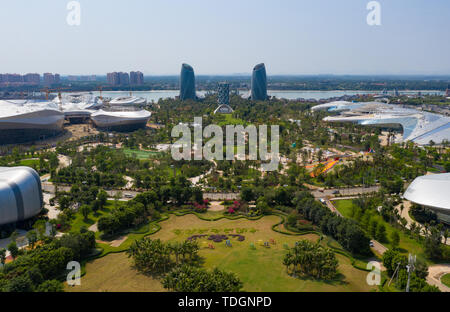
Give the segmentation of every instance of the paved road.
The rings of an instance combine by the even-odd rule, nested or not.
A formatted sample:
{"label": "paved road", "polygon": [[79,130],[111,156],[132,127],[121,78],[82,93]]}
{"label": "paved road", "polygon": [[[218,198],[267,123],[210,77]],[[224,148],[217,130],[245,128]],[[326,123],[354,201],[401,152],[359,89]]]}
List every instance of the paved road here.
{"label": "paved road", "polygon": [[371,242],[373,245],[374,246],[370,248],[374,250],[379,254],[382,255],[389,249],[377,241],[375,240],[371,240]]}

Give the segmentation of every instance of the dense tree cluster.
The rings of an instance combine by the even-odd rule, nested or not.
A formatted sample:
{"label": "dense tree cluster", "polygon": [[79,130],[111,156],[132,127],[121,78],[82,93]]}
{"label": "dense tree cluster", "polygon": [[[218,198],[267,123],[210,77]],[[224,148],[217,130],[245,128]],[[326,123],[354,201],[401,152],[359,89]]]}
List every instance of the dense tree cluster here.
{"label": "dense tree cluster", "polygon": [[70,165],[70,166],[60,169],[52,178],[54,182],[68,184],[83,184],[110,187],[121,187],[125,185],[125,181],[123,177],[127,172],[133,168],[139,167],[139,160],[128,157],[121,151],[112,149],[107,146],[100,145],[90,151],[87,150],[80,153],[75,154]]}
{"label": "dense tree cluster", "polygon": [[216,268],[211,271],[201,268],[184,265],[183,266],[175,268],[164,277],[162,281],[163,286],[170,291],[181,292],[239,292],[242,287],[242,283],[236,275],[232,273],[225,272]]}
{"label": "dense tree cluster", "polygon": [[156,241],[149,238],[144,238],[133,243],[127,252],[128,256],[132,258],[135,268],[141,272],[151,274],[156,274],[165,273],[173,267],[182,264],[188,264],[193,262],[198,259],[198,254],[199,246],[197,241],[189,241],[169,243],[165,243],[158,239]]}
{"label": "dense tree cluster", "polygon": [[80,261],[91,253],[95,245],[95,236],[93,232],[87,232],[66,234],[58,239],[50,239],[48,243],[30,250],[19,256],[12,262],[6,264],[0,274],[0,291],[13,292],[47,291],[54,292],[63,290],[60,280],[65,274],[67,264],[72,261]]}
{"label": "dense tree cluster", "polygon": [[432,211],[420,205],[413,204],[410,209],[411,214],[417,222],[422,223],[431,223],[432,221],[437,222],[437,215]]}
{"label": "dense tree cluster", "polygon": [[116,234],[124,230],[141,224],[145,222],[149,214],[148,212],[142,204],[134,201],[128,201],[126,204],[115,207],[112,210],[108,215],[100,217],[98,221],[98,229],[103,232],[104,236],[111,236]]}
{"label": "dense tree cluster", "polygon": [[369,244],[370,239],[356,221],[340,217],[332,212],[314,199],[312,195],[308,192],[298,192],[294,198],[294,202],[300,215],[309,220],[314,224],[320,227],[323,232],[324,233],[331,236],[335,239],[347,250],[354,254],[367,255],[371,254]]}
{"label": "dense tree cluster", "polygon": [[302,275],[310,276],[319,279],[331,280],[336,277],[337,274],[338,262],[334,253],[331,249],[320,245],[319,243],[313,243],[307,240],[302,240],[296,243],[295,247],[291,248],[285,256],[282,263],[286,266],[287,271],[295,275],[298,273]]}
{"label": "dense tree cluster", "polygon": [[[383,264],[386,268],[389,276],[393,277],[395,273],[395,285],[399,290],[404,290],[406,287],[408,276],[407,270],[408,260],[406,256],[395,250],[387,250],[383,255]],[[426,281],[426,277],[428,276],[428,269],[426,264],[419,260],[418,260],[415,265],[414,271],[411,273],[410,292],[439,292],[439,289],[437,287],[429,285]]]}

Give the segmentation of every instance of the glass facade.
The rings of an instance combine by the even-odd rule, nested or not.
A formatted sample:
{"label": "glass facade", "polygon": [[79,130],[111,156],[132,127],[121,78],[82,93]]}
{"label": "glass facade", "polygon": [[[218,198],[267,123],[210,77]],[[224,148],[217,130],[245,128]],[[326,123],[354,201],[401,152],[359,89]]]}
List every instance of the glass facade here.
{"label": "glass facade", "polygon": [[186,64],[182,64],[182,66],[180,78],[180,98],[181,100],[185,100],[189,99],[194,100],[196,99],[195,84],[195,77],[193,68],[190,65]]}
{"label": "glass facade", "polygon": [[263,63],[256,65],[253,70],[251,82],[251,98],[252,100],[263,101],[267,99],[267,81],[265,65]]}

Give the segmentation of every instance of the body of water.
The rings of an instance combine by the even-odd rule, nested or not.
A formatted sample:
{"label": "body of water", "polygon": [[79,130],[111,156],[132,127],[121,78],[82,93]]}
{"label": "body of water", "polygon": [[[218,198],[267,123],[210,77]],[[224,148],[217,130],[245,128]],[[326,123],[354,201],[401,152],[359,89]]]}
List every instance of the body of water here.
{"label": "body of water", "polygon": [[[365,95],[369,94],[378,95],[382,93],[375,91],[366,91],[344,90],[322,91],[297,91],[275,90],[268,90],[268,95],[278,98],[282,98],[291,100],[298,99],[309,99],[320,100],[344,96]],[[155,90],[153,91],[133,91],[132,94],[134,96],[146,98],[148,102],[156,102],[160,99],[170,98],[174,98],[179,95],[179,90]],[[439,91],[422,90],[422,91],[398,91],[402,95],[415,95],[420,92],[424,95],[443,95],[445,92]],[[128,96],[130,95],[130,91],[106,91],[102,93],[103,96],[112,98]],[[197,91],[197,95],[204,96],[208,91]],[[241,95],[245,96],[249,94],[249,91],[240,91]],[[100,95],[100,92],[92,92],[96,95]],[[394,92],[388,92],[391,96]]]}

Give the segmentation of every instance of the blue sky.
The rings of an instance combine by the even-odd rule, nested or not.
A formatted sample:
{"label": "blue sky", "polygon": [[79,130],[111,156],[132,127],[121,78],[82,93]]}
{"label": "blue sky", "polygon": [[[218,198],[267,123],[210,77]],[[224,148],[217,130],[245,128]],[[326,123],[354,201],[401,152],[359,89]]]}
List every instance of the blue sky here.
{"label": "blue sky", "polygon": [[69,26],[66,22],[68,0],[0,0],[0,72],[58,72],[62,74],[104,74],[109,71],[141,70],[146,74],[178,74],[183,61],[193,66],[197,74],[224,74],[249,73],[256,63],[265,62],[269,75],[274,74],[450,74],[450,0],[381,0],[381,26],[368,26],[366,22],[368,0],[178,0],[81,0],[81,26]]}

